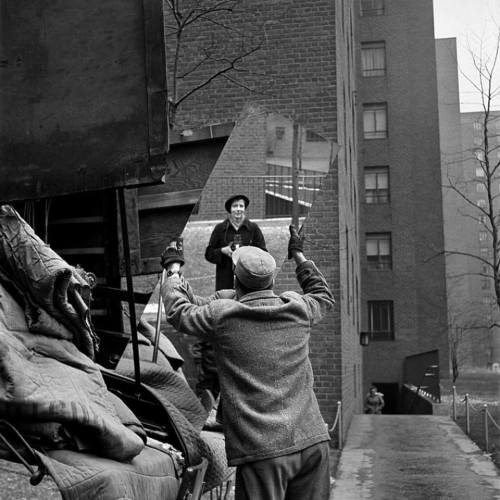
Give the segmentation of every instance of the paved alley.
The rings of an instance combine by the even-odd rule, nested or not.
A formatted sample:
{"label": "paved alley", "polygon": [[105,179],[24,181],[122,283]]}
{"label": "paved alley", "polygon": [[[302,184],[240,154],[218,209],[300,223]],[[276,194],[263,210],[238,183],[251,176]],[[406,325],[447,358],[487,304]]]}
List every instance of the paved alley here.
{"label": "paved alley", "polygon": [[500,499],[500,478],[499,471],[490,460],[462,431],[449,417],[414,415],[358,415],[352,421],[340,460],[337,476],[331,499],[336,500],[421,500],[447,499],[460,500],[479,500]]}

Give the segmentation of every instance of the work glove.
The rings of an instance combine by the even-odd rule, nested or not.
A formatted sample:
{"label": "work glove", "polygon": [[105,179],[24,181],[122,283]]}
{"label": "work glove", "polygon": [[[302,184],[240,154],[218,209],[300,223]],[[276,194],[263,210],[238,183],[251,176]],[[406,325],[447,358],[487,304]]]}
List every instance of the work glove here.
{"label": "work glove", "polygon": [[161,255],[161,266],[166,269],[167,269],[169,265],[176,262],[180,263],[181,266],[184,265],[183,240],[180,236],[172,239],[169,243],[166,248]]}
{"label": "work glove", "polygon": [[303,225],[298,232],[294,225],[289,225],[290,236],[288,246],[288,259],[291,259],[293,257],[292,252],[293,250],[303,252],[303,248],[305,237],[303,233]]}

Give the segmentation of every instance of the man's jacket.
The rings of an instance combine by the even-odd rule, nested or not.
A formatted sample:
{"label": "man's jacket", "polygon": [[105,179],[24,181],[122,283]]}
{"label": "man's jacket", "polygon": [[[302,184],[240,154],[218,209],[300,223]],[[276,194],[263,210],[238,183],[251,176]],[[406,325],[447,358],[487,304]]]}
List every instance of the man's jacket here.
{"label": "man's jacket", "polygon": [[224,290],[207,299],[195,298],[187,281],[174,274],[163,283],[162,292],[168,321],[179,331],[209,340],[214,346],[220,379],[226,449],[230,466],[292,453],[329,439],[313,389],[313,375],[309,355],[309,340],[311,328],[335,302],[324,278],[310,260],[297,266],[297,278],[305,294],[286,292],[278,296],[271,290],[252,292],[237,300],[234,291]]}

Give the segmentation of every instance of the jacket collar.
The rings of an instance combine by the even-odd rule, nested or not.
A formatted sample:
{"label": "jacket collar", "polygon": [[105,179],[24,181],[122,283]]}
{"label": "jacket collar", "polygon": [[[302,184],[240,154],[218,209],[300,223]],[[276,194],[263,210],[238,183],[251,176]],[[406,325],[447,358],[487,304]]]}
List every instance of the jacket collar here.
{"label": "jacket collar", "polygon": [[246,294],[239,299],[239,302],[243,303],[252,301],[253,300],[265,298],[273,298],[277,297],[273,290],[271,289],[267,289],[269,290],[261,290],[253,292]]}
{"label": "jacket collar", "polygon": [[[249,226],[250,221],[249,221],[248,217],[245,217],[239,227],[245,226],[248,229],[250,229],[250,224]],[[226,229],[230,226],[232,226],[232,224],[228,216],[225,220],[225,229]]]}

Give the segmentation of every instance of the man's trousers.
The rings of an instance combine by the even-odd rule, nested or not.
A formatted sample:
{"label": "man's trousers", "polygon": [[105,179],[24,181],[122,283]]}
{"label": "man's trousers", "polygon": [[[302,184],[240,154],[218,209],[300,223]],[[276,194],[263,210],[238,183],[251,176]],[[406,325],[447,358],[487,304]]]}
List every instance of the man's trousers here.
{"label": "man's trousers", "polygon": [[330,492],[329,447],[328,442],[321,442],[298,452],[273,458],[248,463],[238,466],[236,472],[236,481],[235,500],[328,500]]}

